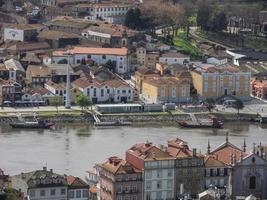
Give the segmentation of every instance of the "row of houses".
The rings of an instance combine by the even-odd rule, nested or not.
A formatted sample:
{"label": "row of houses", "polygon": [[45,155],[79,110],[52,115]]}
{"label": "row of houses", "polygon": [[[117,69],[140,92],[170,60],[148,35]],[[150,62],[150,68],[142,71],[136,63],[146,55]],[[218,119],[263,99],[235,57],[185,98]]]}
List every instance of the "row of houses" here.
{"label": "row of houses", "polygon": [[16,199],[38,200],[52,199],[55,200],[87,200],[95,198],[95,194],[90,192],[90,186],[83,180],[81,178],[70,175],[62,175],[54,172],[52,169],[48,170],[47,167],[42,167],[44,168],[40,170],[36,170],[28,172],[21,172],[20,174],[11,176],[7,175],[0,169],[0,190],[1,192],[0,196],[11,191],[14,191],[13,194],[16,194]]}
{"label": "row of houses", "polygon": [[118,158],[117,156],[113,156],[96,166],[99,174],[100,192],[100,199],[144,199],[146,200],[188,198],[197,198],[200,193],[210,188],[216,188],[219,197],[229,199],[243,199],[251,194],[260,199],[266,199],[267,195],[266,191],[267,185],[266,179],[267,175],[266,164],[267,166],[266,155],[261,146],[256,147],[250,152],[246,152],[246,143],[240,148],[230,143],[227,136],[226,140],[222,145],[212,150],[209,141],[206,154],[199,153],[196,149],[190,149],[186,142],[178,138],[167,141],[167,146],[161,145],[158,147],[149,142],[136,144],[127,150],[125,159]]}

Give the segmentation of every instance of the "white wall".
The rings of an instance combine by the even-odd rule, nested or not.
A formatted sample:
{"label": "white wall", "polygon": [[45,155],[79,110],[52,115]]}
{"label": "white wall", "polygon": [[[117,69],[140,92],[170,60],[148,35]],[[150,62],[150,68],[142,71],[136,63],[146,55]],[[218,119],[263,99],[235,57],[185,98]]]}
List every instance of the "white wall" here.
{"label": "white wall", "polygon": [[24,31],[22,30],[7,28],[5,28],[4,31],[4,41],[9,40],[24,41]]}
{"label": "white wall", "polygon": [[190,59],[190,57],[182,57],[184,58],[176,57],[160,57],[159,60],[160,63],[169,64],[169,65],[174,64],[183,64],[185,60],[189,61]]}

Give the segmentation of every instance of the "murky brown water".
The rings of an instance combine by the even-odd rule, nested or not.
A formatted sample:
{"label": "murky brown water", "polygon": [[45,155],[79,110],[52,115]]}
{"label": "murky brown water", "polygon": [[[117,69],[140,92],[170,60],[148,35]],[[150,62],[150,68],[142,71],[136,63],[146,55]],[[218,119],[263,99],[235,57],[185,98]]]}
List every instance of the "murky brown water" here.
{"label": "murky brown water", "polygon": [[11,175],[32,170],[39,169],[46,165],[49,168],[53,168],[56,172],[75,175],[84,178],[86,170],[92,168],[95,163],[102,162],[108,157],[113,155],[124,156],[125,150],[138,142],[144,142],[148,140],[156,144],[166,144],[167,140],[175,137],[179,137],[189,142],[189,146],[199,148],[203,154],[206,150],[207,142],[209,138],[213,148],[225,141],[225,133],[229,131],[229,138],[231,142],[238,146],[242,146],[244,137],[246,138],[248,147],[252,147],[253,143],[260,143],[267,144],[267,125],[263,126],[256,124],[242,123],[227,123],[224,129],[219,130],[207,129],[182,129],[175,125],[165,125],[153,124],[141,125],[130,127],[100,128],[96,128],[86,124],[62,124],[57,126],[55,130],[18,130],[5,126],[0,126],[0,167],[7,173]]}

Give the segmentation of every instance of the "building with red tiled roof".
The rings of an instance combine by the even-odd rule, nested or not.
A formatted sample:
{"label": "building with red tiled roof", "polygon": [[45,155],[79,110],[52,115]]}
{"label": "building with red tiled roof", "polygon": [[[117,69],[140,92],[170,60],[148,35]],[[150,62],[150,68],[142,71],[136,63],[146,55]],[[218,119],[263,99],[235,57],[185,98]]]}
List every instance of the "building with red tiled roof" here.
{"label": "building with red tiled roof", "polygon": [[205,157],[199,153],[197,153],[196,149],[191,150],[188,145],[187,142],[184,141],[179,138],[178,138],[173,139],[168,141],[168,146],[167,150],[169,154],[175,158],[176,158],[175,164],[176,176],[176,182],[177,188],[179,188],[183,187],[185,193],[191,194],[192,195],[196,195],[203,190],[204,178],[204,161],[203,157]]}
{"label": "building with red tiled roof", "polygon": [[54,51],[53,54],[52,59],[54,63],[68,63],[68,59],[71,64],[78,64],[85,63],[91,61],[92,63],[92,61],[99,65],[104,65],[106,64],[111,65],[115,68],[115,72],[119,74],[124,74],[128,72],[130,72],[130,65],[129,52],[127,48],[100,48],[84,47],[80,47],[76,46],[72,48],[71,48],[67,51]]}
{"label": "building with red tiled roof", "polygon": [[205,173],[205,188],[207,189],[211,187],[211,186],[216,187],[223,191],[224,193],[226,190],[226,186],[228,183],[230,172],[230,166],[221,161],[217,159],[217,156],[212,155],[208,155],[204,157]]}
{"label": "building with red tiled roof", "polygon": [[[147,143],[142,143],[136,144],[126,151],[126,161],[128,162],[138,169],[142,171],[143,175],[143,194],[142,199],[172,199],[176,196],[175,179],[175,158],[169,155],[166,148],[163,147],[159,148],[149,142],[145,142]],[[151,184],[155,182],[157,184]]]}
{"label": "building with red tiled roof", "polygon": [[190,60],[190,56],[182,54],[183,53],[175,52],[169,52],[164,54],[159,57],[159,62],[162,63],[170,65],[173,64],[181,64],[181,65],[185,63],[188,63]]}
{"label": "building with red tiled roof", "polygon": [[44,84],[52,79],[52,70],[51,68],[39,65],[29,65],[26,72],[26,77],[30,84],[32,84],[33,87],[44,86]]}
{"label": "building with red tiled roof", "polygon": [[227,135],[226,140],[226,141],[215,149],[208,154],[210,154],[216,156],[217,159],[222,162],[228,165],[230,165],[233,163],[233,159],[240,160],[242,153],[243,155],[247,154],[245,153],[246,145],[244,141],[243,149],[241,149],[229,142],[228,137]]}
{"label": "building with red tiled roof", "polygon": [[79,90],[85,95],[89,97],[91,101],[95,103],[102,102],[132,102],[134,97],[134,91],[128,83],[120,77],[115,75],[111,73],[111,76],[109,76],[98,74],[95,73],[91,78],[86,77],[82,77],[72,82],[72,84],[73,88],[77,88]]}
{"label": "building with red tiled roof", "polygon": [[68,199],[73,200],[88,200],[89,198],[89,185],[84,181],[78,177],[71,176],[67,176],[66,179],[67,179],[68,191]]}
{"label": "building with red tiled roof", "polygon": [[97,169],[99,170],[100,178],[100,199],[111,199],[109,200],[125,198],[126,199],[132,199],[141,200],[142,198],[141,193],[142,195],[142,172],[136,168],[128,162],[115,156],[111,157],[105,162],[97,165]]}

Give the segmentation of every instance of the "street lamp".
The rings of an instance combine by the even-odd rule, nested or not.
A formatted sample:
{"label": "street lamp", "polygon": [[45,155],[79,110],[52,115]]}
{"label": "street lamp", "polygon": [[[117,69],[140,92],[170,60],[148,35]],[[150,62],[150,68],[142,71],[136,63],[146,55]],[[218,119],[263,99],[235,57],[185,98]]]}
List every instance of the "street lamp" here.
{"label": "street lamp", "polygon": [[69,68],[71,67],[70,62],[70,58],[71,52],[68,50],[66,53],[66,54],[68,57],[67,73],[66,88],[66,94],[65,103],[65,107],[66,109],[70,109],[71,107],[70,93],[71,91],[70,76]]}

